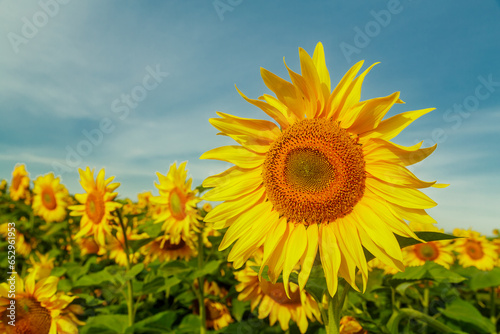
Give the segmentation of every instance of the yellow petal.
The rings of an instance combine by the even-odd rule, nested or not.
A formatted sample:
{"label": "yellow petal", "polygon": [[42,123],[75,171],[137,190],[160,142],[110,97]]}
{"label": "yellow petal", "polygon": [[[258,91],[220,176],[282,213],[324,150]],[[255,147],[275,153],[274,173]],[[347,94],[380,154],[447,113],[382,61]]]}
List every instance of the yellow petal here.
{"label": "yellow petal", "polygon": [[331,94],[326,109],[325,107],[326,114],[320,116],[330,118],[335,117],[339,114],[340,110],[339,106],[341,105],[345,98],[348,89],[352,81],[359,71],[363,65],[363,61],[360,61],[351,67],[351,68],[343,77],[339,83]]}
{"label": "yellow petal", "polygon": [[286,250],[284,250],[286,254],[283,270],[283,281],[286,293],[289,299],[290,298],[289,291],[289,277],[293,269],[297,264],[305,252],[307,247],[306,230],[303,224],[300,223],[295,225],[291,225],[291,231],[288,242]]}
{"label": "yellow petal", "polygon": [[261,204],[262,210],[253,217],[255,217],[250,224],[250,230],[246,233],[240,236],[236,243],[234,245],[228,257],[228,261],[233,262],[236,269],[242,266],[252,254],[255,250],[259,248],[265,239],[269,230],[277,224],[279,220],[278,213],[272,209],[272,205],[269,201]]}
{"label": "yellow petal", "polygon": [[427,213],[424,209],[415,209],[402,207],[398,205],[392,205],[393,209],[395,210],[396,214],[409,222],[413,222],[426,225],[437,224],[437,222],[430,216]]}
{"label": "yellow petal", "polygon": [[388,162],[384,163],[379,161],[368,164],[366,164],[365,168],[366,172],[370,174],[374,177],[385,182],[401,186],[415,188],[425,188],[433,186],[437,181],[430,182],[426,182],[419,179],[411,172],[405,167],[397,164]]}
{"label": "yellow petal", "polygon": [[303,256],[301,260],[301,270],[298,276],[298,281],[300,289],[304,289],[306,283],[309,277],[312,268],[314,264],[318,248],[318,236],[319,238],[318,226],[317,224],[313,224],[308,226],[306,231],[307,235],[307,249]]}
{"label": "yellow petal", "polygon": [[209,120],[211,124],[219,130],[228,135],[242,135],[251,137],[259,144],[264,145],[268,145],[274,141],[282,133],[274,123],[264,120],[251,119],[247,118],[243,118],[219,112],[216,113],[222,118],[212,118]]}
{"label": "yellow petal", "polygon": [[389,96],[371,99],[364,102],[362,106],[357,113],[352,112],[345,115],[345,120],[341,123],[347,127],[351,133],[360,134],[372,130],[378,126],[380,122],[394,104],[399,99],[399,92],[395,92]]}
{"label": "yellow petal", "polygon": [[388,254],[400,254],[400,247],[393,233],[389,229],[385,222],[381,219],[378,213],[379,208],[374,208],[370,207],[371,202],[365,199],[357,203],[350,215],[354,219],[358,221],[357,228],[363,228],[369,235],[373,236],[374,241],[378,246],[383,248]]}
{"label": "yellow petal", "polygon": [[262,183],[260,168],[253,169],[250,170],[233,167],[221,173],[203,180],[203,186],[208,188],[215,187],[215,188],[208,191],[203,197],[204,200],[211,201],[234,200],[245,194],[253,193]]}
{"label": "yellow petal", "polygon": [[28,275],[24,281],[25,285],[25,289],[26,293],[30,296],[34,296],[35,290],[35,282],[36,270],[34,270]]}
{"label": "yellow petal", "polygon": [[358,232],[363,245],[370,253],[382,262],[388,266],[392,268],[396,268],[400,271],[404,271],[405,266],[402,261],[402,257],[401,250],[399,251],[400,255],[395,258],[392,256],[395,254],[389,254],[382,248],[375,244],[371,236],[362,228],[358,228]]}
{"label": "yellow petal", "polygon": [[297,102],[300,102],[298,98],[296,88],[294,85],[270,72],[265,69],[261,68],[261,75],[266,86],[275,93],[276,97],[283,103],[296,115],[300,118],[304,111],[297,107]]}
{"label": "yellow petal", "polygon": [[274,229],[270,231],[269,235],[268,235],[264,244],[264,252],[263,259],[259,276],[260,276],[265,266],[268,265],[268,275],[272,282],[275,284],[283,267],[285,252],[280,251],[286,247],[290,231],[289,224],[283,216],[278,222]]}
{"label": "yellow petal", "polygon": [[241,198],[236,199],[232,201],[227,201],[218,205],[207,214],[204,219],[204,222],[215,223],[214,228],[219,222],[223,222],[231,218],[235,217],[241,212],[247,211],[247,210],[255,205],[264,201],[265,197],[265,188],[262,187],[250,196],[244,196]]}
{"label": "yellow petal", "polygon": [[327,66],[326,66],[324,50],[323,46],[321,42],[319,42],[316,47],[313,56],[313,61],[318,73],[319,79],[321,83],[323,92],[325,97],[329,97],[328,96],[331,90],[331,82],[329,72]]}
{"label": "yellow petal", "polygon": [[241,237],[251,229],[254,221],[267,213],[269,213],[271,204],[269,202],[265,202],[256,205],[250,209],[239,216],[229,228],[225,234],[223,239],[219,247],[219,250],[223,250],[230,246],[234,242]]}
{"label": "yellow petal", "polygon": [[425,109],[410,111],[395,115],[388,119],[381,122],[378,127],[371,131],[366,132],[360,135],[362,136],[366,136],[389,140],[396,136],[410,124],[417,119],[435,109],[436,108],[429,108]]}
{"label": "yellow petal", "polygon": [[359,102],[361,95],[361,90],[363,82],[365,77],[374,66],[379,63],[374,63],[354,80],[349,86],[346,91],[343,99],[337,108],[338,109],[334,117],[340,120],[343,127],[348,127],[343,123],[348,119],[348,115],[353,107],[355,105]]}
{"label": "yellow petal", "polygon": [[427,148],[420,149],[423,142],[418,143],[410,147],[407,147],[400,145],[378,138],[370,138],[363,147],[364,154],[367,164],[371,161],[385,161],[399,163],[400,160],[406,167],[421,161],[433,153],[437,146],[437,144]]}
{"label": "yellow petal", "polygon": [[381,208],[376,212],[379,216],[388,226],[392,231],[392,232],[405,237],[413,238],[417,240],[421,240],[423,242],[403,220],[397,214],[394,209],[394,205],[390,205],[378,197],[374,196],[373,197],[369,196],[369,202],[367,202],[368,207],[372,207]]}
{"label": "yellow petal", "polygon": [[276,104],[270,103],[266,98],[266,103],[262,101],[248,98],[236,87],[239,94],[248,102],[256,106],[262,110],[271,117],[283,128],[287,127],[289,123],[287,118],[287,114],[282,112],[282,108],[279,108]]}
{"label": "yellow petal", "polygon": [[241,168],[254,168],[258,167],[262,165],[265,159],[265,155],[256,153],[249,150],[241,146],[223,146],[208,151],[203,154],[199,159],[212,159],[230,162]]}
{"label": "yellow petal", "polygon": [[[351,264],[350,269],[355,274],[355,267],[359,268],[362,275],[363,281],[363,291],[365,291],[368,278],[368,269],[366,259],[362,248],[361,241],[358,234],[356,225],[352,225],[348,222],[343,219],[340,219],[334,224],[337,225],[338,233],[343,237],[339,239],[339,247],[341,244],[346,253],[354,260]],[[350,284],[354,287],[356,285]]]}
{"label": "yellow petal", "polygon": [[332,224],[334,223],[328,224],[321,224],[319,230],[319,248],[321,261],[325,275],[326,280],[329,293],[333,297],[337,291],[338,281],[338,273],[341,261],[340,250],[338,246],[337,241]]}
{"label": "yellow petal", "polygon": [[417,189],[401,187],[394,185],[390,185],[384,182],[371,177],[367,177],[365,182],[367,191],[369,190],[378,196],[392,203],[405,207],[417,209],[425,209],[432,208],[438,204]]}
{"label": "yellow petal", "polygon": [[49,276],[41,280],[36,284],[34,294],[35,299],[39,301],[52,297],[57,291],[57,287],[59,280],[58,278],[53,276]]}

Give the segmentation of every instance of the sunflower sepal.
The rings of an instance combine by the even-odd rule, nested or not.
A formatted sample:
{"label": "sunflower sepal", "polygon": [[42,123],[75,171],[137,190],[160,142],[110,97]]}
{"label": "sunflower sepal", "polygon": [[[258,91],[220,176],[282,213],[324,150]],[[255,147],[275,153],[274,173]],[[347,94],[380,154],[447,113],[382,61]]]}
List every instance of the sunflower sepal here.
{"label": "sunflower sepal", "polygon": [[[418,244],[424,242],[432,241],[447,240],[455,239],[458,237],[444,233],[436,232],[423,231],[415,232],[415,233],[422,241],[415,239],[398,235],[395,235],[401,249],[402,248]],[[367,261],[369,261],[375,258],[366,248],[363,248],[365,256]]]}
{"label": "sunflower sepal", "polygon": [[413,281],[428,280],[433,281],[437,283],[459,283],[467,279],[467,278],[455,272],[451,271],[447,269],[443,266],[432,261],[427,261],[423,266],[407,267],[404,272],[400,272],[395,274],[389,282],[389,284],[395,287],[396,286],[404,282]]}

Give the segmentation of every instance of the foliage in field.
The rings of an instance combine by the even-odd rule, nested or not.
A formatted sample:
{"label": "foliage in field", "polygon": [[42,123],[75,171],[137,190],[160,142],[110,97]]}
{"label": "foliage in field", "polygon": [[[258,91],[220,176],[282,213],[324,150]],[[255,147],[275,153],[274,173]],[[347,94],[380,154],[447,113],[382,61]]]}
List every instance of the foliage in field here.
{"label": "foliage in field", "polygon": [[[325,313],[323,294],[327,287],[322,269],[314,266],[305,290],[298,290],[299,279],[296,272],[291,273],[289,299],[280,277],[275,284],[269,281],[265,270],[260,281],[258,277],[262,257],[258,251],[242,270],[236,270],[226,261],[230,250],[218,251],[224,233],[203,222],[203,218],[213,207],[202,200],[203,187],[192,189],[184,165],[175,166],[165,175],[158,174],[158,196],[150,192],[138,194],[137,200],[119,198],[119,185],[101,171],[95,178],[92,170],[81,171],[83,194],[71,195],[57,177],[50,174],[31,180],[24,166],[16,168],[12,180],[0,182],[0,281],[5,282],[0,288],[0,330],[10,333],[8,313],[10,272],[17,271],[16,281],[23,281],[24,288],[16,291],[16,325],[34,326],[43,331],[55,326],[55,333],[191,333],[200,331],[200,321],[204,320],[209,331],[225,333],[305,333],[324,333],[322,318]],[[371,269],[365,294],[349,289],[342,313],[341,333],[492,333],[498,331],[498,313],[500,294],[499,234],[489,239],[473,231],[455,230],[457,238],[414,245],[414,239],[398,238],[400,245],[405,246],[405,272],[393,272],[376,259],[369,262]],[[438,231],[422,231],[413,226],[419,237],[425,240],[436,240]],[[167,186],[167,179],[177,173],[181,181],[174,189]],[[342,278],[339,284],[340,290],[348,289]],[[38,319],[31,314],[38,308],[41,314]],[[48,320],[51,325],[36,325]],[[8,251],[15,249],[15,257]],[[362,278],[356,277],[360,287]],[[368,260],[372,255],[365,251]]]}

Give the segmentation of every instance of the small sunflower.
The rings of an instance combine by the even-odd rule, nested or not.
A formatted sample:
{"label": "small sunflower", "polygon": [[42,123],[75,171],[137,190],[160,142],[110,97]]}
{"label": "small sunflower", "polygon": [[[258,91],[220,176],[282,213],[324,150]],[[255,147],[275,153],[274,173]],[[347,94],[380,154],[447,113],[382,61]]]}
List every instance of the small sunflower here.
{"label": "small sunflower", "polygon": [[93,235],[97,243],[103,247],[105,244],[106,236],[111,233],[111,227],[110,222],[114,220],[112,212],[121,206],[121,204],[113,201],[118,194],[113,191],[121,184],[117,183],[111,183],[115,177],[105,178],[105,170],[101,169],[94,181],[94,170],[87,167],[85,171],[79,168],[81,186],[87,192],[83,194],[76,194],[75,198],[81,204],[69,206],[71,216],[82,216],[80,223],[80,230],[75,237],[77,239],[83,236]]}
{"label": "small sunflower", "polygon": [[69,196],[68,191],[64,185],[60,183],[60,177],[55,178],[53,173],[50,173],[44,176],[39,176],[34,182],[33,194],[34,192],[32,207],[35,214],[43,218],[47,222],[60,222],[67,216],[66,208],[68,205],[68,200]]}
{"label": "small sunflower", "polygon": [[[106,247],[110,252],[109,257],[115,261],[118,265],[123,266],[127,266],[127,254],[124,247],[125,243],[124,235],[122,229],[116,229],[116,237],[110,237],[110,242]],[[129,226],[127,229],[127,238],[128,242],[142,239],[147,238],[146,233],[138,234],[136,230]],[[140,256],[140,252],[131,253],[130,254],[130,262],[136,264]]]}
{"label": "small sunflower", "polygon": [[80,255],[83,256],[93,254],[102,255],[106,253],[106,251],[104,247],[100,246],[95,242],[94,238],[85,237],[81,237],[83,238],[80,238],[76,241],[80,250]]}
{"label": "small sunflower", "polygon": [[3,178],[0,182],[0,195],[4,194],[6,192],[7,186],[7,181],[4,179]]}
{"label": "small sunflower", "polygon": [[[453,248],[451,244],[453,240],[443,240],[439,241],[431,241],[410,246],[403,249],[403,255],[406,266],[419,266],[424,265],[426,261],[432,261],[443,266],[448,269],[454,262]],[[423,226],[414,223],[410,223],[410,227],[414,231],[431,231],[444,232],[433,225],[428,225]]]}
{"label": "small sunflower", "polygon": [[496,266],[499,267],[500,267],[500,238],[496,237],[498,238],[493,239],[492,242],[494,244],[497,255],[497,262]]}
{"label": "small sunflower", "polygon": [[225,201],[207,214],[204,221],[216,223],[216,228],[228,228],[220,245],[221,251],[234,243],[228,258],[239,269],[257,248],[264,245],[262,269],[267,266],[269,276],[275,283],[282,272],[287,293],[290,273],[296,265],[300,265],[299,284],[301,290],[307,281],[318,250],[330,294],[336,294],[339,275],[344,278],[358,291],[355,281],[357,268],[361,273],[365,290],[368,273],[363,247],[386,264],[400,270],[404,269],[402,254],[395,234],[420,240],[404,221],[431,221],[425,210],[433,207],[437,204],[418,189],[445,186],[419,180],[407,167],[422,160],[431,154],[437,147],[421,148],[422,142],[407,148],[390,141],[415,120],[433,109],[410,111],[382,120],[394,103],[403,103],[399,98],[399,92],[383,97],[360,101],[362,82],[372,66],[356,77],[363,64],[359,62],[352,67],[332,92],[322,44],[318,43],[312,58],[304,49],[299,48],[301,75],[287,68],[292,82],[287,81],[264,69],[260,71],[266,85],[277,97],[265,94],[255,101],[240,93],[245,100],[260,108],[276,122],[238,117],[218,112],[219,118],[210,119],[211,124],[225,135],[235,140],[239,145],[219,147],[204,153],[200,158],[222,160],[235,165],[224,172],[206,179],[202,186],[212,188],[203,196],[206,201]]}
{"label": "small sunflower", "polygon": [[12,174],[12,180],[9,189],[9,193],[12,200],[16,201],[27,198],[29,193],[29,181],[30,183],[29,175],[24,164],[16,165]]}
{"label": "small sunflower", "polygon": [[142,247],[142,252],[145,256],[144,263],[150,263],[157,259],[161,262],[170,261],[180,259],[189,260],[197,255],[197,251],[194,245],[193,240],[189,239],[183,240],[185,239],[181,236],[178,242],[174,243],[170,237],[164,235],[159,237]]}
{"label": "small sunflower", "polygon": [[200,200],[196,195],[196,191],[191,190],[192,179],[187,179],[187,173],[186,166],[187,162],[182,162],[177,169],[176,163],[172,164],[169,171],[165,176],[157,172],[159,183],[154,183],[159,191],[159,196],[153,198],[154,203],[161,204],[164,208],[155,220],[158,222],[163,222],[163,229],[165,233],[170,235],[172,242],[178,243],[181,237],[188,238],[191,233],[198,230],[198,219],[200,218],[196,206]]}
{"label": "small sunflower", "polygon": [[10,278],[15,280],[15,326],[8,325],[9,320],[7,307],[12,304],[8,293],[10,288],[8,283],[2,283],[0,286],[0,329],[5,330],[1,333],[12,334],[23,334],[27,333],[48,334],[78,334],[78,325],[82,324],[73,313],[74,308],[68,305],[77,297],[73,296],[67,296],[61,292],[57,294],[57,286],[59,279],[53,276],[47,277],[35,282],[36,271],[32,271],[24,280],[15,274]]}
{"label": "small sunflower", "polygon": [[455,250],[458,253],[457,258],[460,265],[466,267],[474,266],[480,270],[487,271],[492,270],[495,266],[499,258],[494,245],[478,232],[469,230],[454,229],[453,234],[462,238],[455,240],[454,244]]}
{"label": "small sunflower", "polygon": [[387,265],[379,259],[378,258],[374,258],[367,263],[369,271],[373,271],[373,269],[381,269],[385,275],[394,275],[400,271],[396,268]]}
{"label": "small sunflower", "polygon": [[[204,300],[206,319],[206,327],[211,329],[218,330],[228,326],[233,320],[228,309],[226,305],[216,301],[212,300],[209,298],[205,298]],[[224,289],[219,287],[215,282],[204,281],[204,296],[210,295],[215,296],[219,300],[224,299],[228,292]],[[194,313],[199,315],[199,307],[195,302]],[[195,288],[197,288],[198,284],[195,284]]]}
{"label": "small sunflower", "polygon": [[344,316],[340,321],[340,334],[366,334],[369,332],[366,330],[364,330],[354,317],[348,316]]}
{"label": "small sunflower", "polygon": [[44,255],[37,251],[36,252],[36,258],[32,255],[27,262],[32,267],[28,268],[28,273],[36,272],[35,277],[36,280],[39,280],[49,276],[51,272],[54,267],[55,258],[50,258],[49,254]]}
{"label": "small sunflower", "polygon": [[235,272],[235,277],[240,283],[235,287],[239,293],[238,300],[251,302],[251,306],[252,312],[259,304],[258,313],[259,320],[269,317],[270,325],[274,325],[278,320],[283,331],[288,330],[290,319],[297,323],[301,333],[306,333],[309,321],[320,320],[321,318],[320,311],[318,305],[311,295],[293,283],[290,284],[290,292],[287,294],[283,283],[273,283],[264,279],[259,280],[258,273],[251,268],[253,266],[259,266],[262,262],[262,253],[259,249],[254,255],[254,259],[247,262],[246,267],[242,270]]}
{"label": "small sunflower", "polygon": [[138,199],[137,206],[141,209],[147,209],[150,204],[150,201],[153,196],[152,192],[150,191],[145,192],[140,193],[137,195]]}

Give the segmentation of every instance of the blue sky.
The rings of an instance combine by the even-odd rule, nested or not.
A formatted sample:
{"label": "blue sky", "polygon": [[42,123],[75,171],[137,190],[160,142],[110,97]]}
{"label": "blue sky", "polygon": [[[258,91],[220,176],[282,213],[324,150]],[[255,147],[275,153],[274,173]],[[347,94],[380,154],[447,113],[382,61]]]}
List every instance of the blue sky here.
{"label": "blue sky", "polygon": [[77,168],[106,168],[106,175],[115,175],[120,196],[135,198],[138,191],[155,190],[156,172],[166,173],[172,163],[186,161],[195,186],[208,176],[226,169],[228,164],[198,159],[203,152],[228,143],[207,121],[219,111],[252,118],[265,117],[264,113],[244,101],[234,89],[235,84],[248,96],[254,98],[269,92],[261,80],[259,68],[263,67],[287,79],[283,56],[291,68],[299,71],[298,46],[312,54],[317,41],[323,42],[333,84],[356,62],[365,58],[365,68],[375,62],[381,62],[366,77],[362,99],[375,98],[399,91],[406,104],[395,106],[389,114],[430,107],[437,109],[415,122],[393,141],[407,146],[424,139],[424,147],[439,143],[434,155],[411,169],[419,178],[451,184],[449,188],[426,191],[440,205],[428,211],[449,233],[455,227],[475,229],[489,236],[493,228],[500,228],[499,159],[500,124],[500,1],[384,1],[260,1],[238,0],[194,1],[119,1],[45,0],[26,2],[3,0],[0,6],[0,178],[10,179],[15,163],[24,162],[32,178],[55,170],[72,193],[81,192]]}

